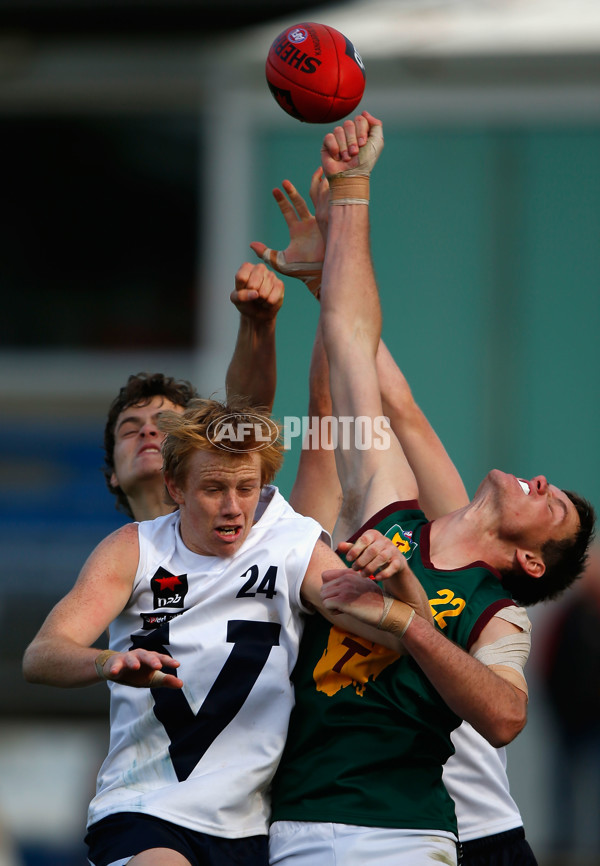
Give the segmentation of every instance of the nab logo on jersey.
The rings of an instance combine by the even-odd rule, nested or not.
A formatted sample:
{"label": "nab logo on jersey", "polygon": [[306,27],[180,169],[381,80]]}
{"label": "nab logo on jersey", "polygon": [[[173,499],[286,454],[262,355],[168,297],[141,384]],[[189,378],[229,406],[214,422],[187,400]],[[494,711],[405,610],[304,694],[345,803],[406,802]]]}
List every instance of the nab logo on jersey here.
{"label": "nab logo on jersey", "polygon": [[170,574],[166,569],[160,567],[151,579],[151,588],[153,592],[155,609],[168,608],[183,608],[186,594],[188,590],[188,583],[187,574],[178,575],[178,576]]}
{"label": "nab logo on jersey", "polygon": [[412,531],[406,531],[398,524],[394,524],[385,534],[386,537],[391,539],[396,547],[402,552],[408,561],[417,547],[417,543],[412,541]]}

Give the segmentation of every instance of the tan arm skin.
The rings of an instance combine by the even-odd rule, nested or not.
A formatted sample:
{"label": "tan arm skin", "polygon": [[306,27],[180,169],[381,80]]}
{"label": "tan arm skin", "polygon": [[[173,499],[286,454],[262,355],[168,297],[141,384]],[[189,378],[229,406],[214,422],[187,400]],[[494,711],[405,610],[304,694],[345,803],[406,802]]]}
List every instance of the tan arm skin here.
{"label": "tan arm skin", "polygon": [[311,606],[338,628],[358,635],[374,643],[382,644],[402,655],[404,651],[393,634],[377,629],[377,619],[368,620],[361,616],[357,618],[327,605],[322,595],[324,577],[332,573],[352,579],[358,576],[382,598],[382,592],[369,576],[377,572],[377,577],[396,584],[410,606],[421,616],[427,616],[429,612],[429,603],[418,580],[412,572],[405,558],[391,541],[375,530],[367,530],[353,545],[347,544],[348,556],[353,563],[352,570],[345,567],[341,559],[321,539],[316,544],[303,581],[301,592],[304,602]]}
{"label": "tan arm skin", "polygon": [[283,282],[263,264],[243,263],[236,273],[234,290],[229,297],[240,313],[240,319],[235,349],[226,374],[226,392],[228,396],[248,396],[255,407],[271,412],[276,388],[276,317],[283,302],[284,292]]}
{"label": "tan arm skin", "polygon": [[[320,317],[324,344],[328,362],[333,416],[369,417],[373,424],[384,415],[377,374],[376,355],[381,335],[381,307],[371,259],[369,229],[369,208],[365,205],[330,205],[326,254],[323,269]],[[344,496],[339,522],[340,535],[347,538],[353,529],[390,502],[417,498],[418,491],[415,476],[397,439],[390,429],[389,447],[364,449],[354,447],[354,437],[350,437],[351,447],[335,451],[337,469]],[[323,170],[328,177],[359,164],[359,158],[351,154],[380,128],[380,122],[364,111],[355,121],[347,121],[325,137],[321,153]]]}
{"label": "tan arm skin", "polygon": [[[460,475],[427,418],[416,403],[406,380],[384,343],[380,341],[376,358],[384,414],[389,417],[391,425],[414,472],[418,487],[420,505],[430,520],[466,505],[469,499]],[[308,449],[301,452],[297,476],[290,498],[291,505],[300,512],[314,517],[332,534],[341,506],[342,492],[332,450]],[[311,359],[308,415],[312,417],[325,417],[333,414],[329,389],[329,369],[323,346],[321,328],[318,324]],[[336,530],[336,541],[340,533]]]}
{"label": "tan arm skin", "polygon": [[[384,412],[388,415],[418,481],[421,503],[431,519],[468,503],[468,496],[456,469],[427,419],[415,402],[407,381],[380,339],[376,356],[377,371]],[[341,491],[332,451],[302,450],[298,473],[290,500],[296,509],[317,519],[331,532],[336,521],[341,501]],[[327,190],[319,172],[314,172],[310,195],[318,218],[309,218],[304,201],[292,184],[285,180],[283,186],[290,200],[289,206],[281,190],[275,197],[282,211],[284,202],[286,223],[294,227],[295,237],[304,232],[304,243],[294,259],[286,249],[286,261],[317,261],[322,247],[322,233],[327,229]],[[509,742],[524,725],[526,717],[526,692],[507,683],[503,684],[500,677],[451,643],[441,634],[432,629],[441,641],[442,656],[449,646],[458,653],[459,665],[468,659],[475,676],[482,673],[491,677],[491,684],[502,690],[508,701],[497,705],[506,713],[495,718],[492,727],[486,728],[486,718],[493,719],[493,715],[483,712],[484,719],[469,717],[479,731],[495,744]],[[332,415],[328,367],[319,326],[316,336],[311,362],[309,416],[322,416]],[[472,651],[518,629],[509,623],[494,618],[483,631]],[[411,599],[410,590],[405,586],[395,586],[391,580],[386,587],[398,598]],[[382,602],[377,587],[371,581],[369,585],[378,605],[376,623],[381,616]],[[472,706],[457,703],[452,707],[462,716],[471,713]],[[263,255],[265,244],[251,244],[258,256]],[[422,619],[431,621],[431,612],[428,605]],[[389,645],[380,632],[374,639]],[[348,545],[340,545],[339,551],[347,554]],[[358,631],[355,624],[347,629]],[[447,699],[442,687],[439,692]]]}
{"label": "tan arm skin", "polygon": [[[379,344],[381,317],[376,286],[370,258],[368,208],[363,205],[330,206],[327,245],[321,294],[321,315],[324,342],[330,366],[330,380],[334,414],[375,415],[378,409],[374,394],[380,399],[375,357]],[[495,745],[510,741],[525,723],[526,695],[450,642],[423,618],[414,617],[401,643],[412,655],[445,700]],[[358,495],[359,488],[353,482],[365,468],[368,474],[362,480],[368,485],[372,473],[371,487],[365,487],[367,504],[371,513],[377,509],[371,505],[387,489],[379,471],[383,465],[386,473],[393,472],[398,495],[386,498],[410,499],[416,488],[415,478],[403,471],[402,457],[406,463],[406,454],[400,448],[400,456],[396,455],[395,468],[380,458],[378,467],[376,454],[365,460],[364,453],[338,461],[338,471],[345,494]],[[365,126],[357,121],[336,128],[333,135],[326,136],[322,153],[324,170],[328,176],[343,168],[344,153],[350,154],[352,144],[361,142]],[[489,722],[481,711],[483,686],[489,690],[485,701],[497,710]],[[350,574],[335,578],[341,588],[358,579]],[[337,608],[355,614],[354,606],[341,607]],[[365,114],[370,129],[374,119]],[[353,475],[362,458],[363,466]]]}
{"label": "tan arm skin", "polygon": [[[340,536],[334,534],[342,504],[342,491],[337,472],[334,451],[321,448],[309,448],[301,450],[295,482],[290,495],[290,503],[298,512],[314,518],[334,537],[334,547]],[[308,416],[312,418],[321,418],[331,416],[332,410],[329,386],[329,371],[322,341],[320,322],[317,326],[309,374],[309,393]],[[343,539],[359,528],[358,523]]]}
{"label": "tan arm skin", "polygon": [[[53,608],[36,636],[26,650],[23,661],[23,673],[27,681],[66,688],[88,686],[100,681],[94,663],[101,650],[93,645],[127,604],[131,593],[139,558],[138,528],[136,524],[128,524],[114,532],[100,543],[87,560],[72,590]],[[180,663],[167,655],[142,649],[135,650],[110,656],[103,666],[104,675],[112,680],[135,687],[153,687],[182,688],[183,682],[173,674],[152,678],[164,666],[176,669]]]}
{"label": "tan arm skin", "polygon": [[[277,270],[285,276],[302,277],[292,269],[298,263],[323,263],[325,245],[316,217],[311,213],[303,197],[289,180],[283,180],[281,189],[275,188],[272,193],[286,223],[290,238],[288,246],[278,254],[279,262],[273,256],[269,257],[269,250],[263,242],[251,242],[250,247],[261,260],[266,255]],[[335,458],[331,450],[310,448],[301,450],[298,470],[290,498],[290,503],[298,512],[314,518],[332,535],[343,500],[335,463]],[[332,414],[331,398],[329,387],[329,371],[323,346],[320,324],[318,324],[312,354],[309,377],[309,397],[308,416],[321,418]],[[319,218],[324,220],[323,226],[326,230],[328,200],[328,183],[322,179],[323,173],[320,166],[312,175],[310,187],[310,196]]]}
{"label": "tan arm skin", "polygon": [[[370,257],[368,209],[365,205],[346,204],[330,206],[327,245],[321,294],[321,314],[324,343],[330,366],[330,381],[334,414],[376,415],[378,408],[373,391],[380,400],[375,356],[379,345],[381,318],[378,295]],[[432,684],[460,717],[465,718],[495,746],[510,742],[526,722],[526,695],[455,645],[423,618],[414,616],[401,640],[402,646],[412,655]],[[369,472],[374,474],[365,498],[372,514],[376,509],[371,505],[388,489],[379,471],[402,473],[393,475],[399,499],[410,499],[412,490],[416,492],[416,481],[403,450],[392,463],[373,455],[364,460],[365,451],[338,462],[338,471],[345,497],[359,493],[353,483],[356,464],[362,462],[358,474],[366,469],[363,481],[369,482]],[[364,141],[365,125],[357,119],[354,124],[348,121],[325,138],[322,159],[324,171],[329,176],[343,168],[344,154],[350,155],[353,144]],[[346,575],[336,578],[341,588],[357,580],[355,576]],[[356,600],[349,606],[338,607],[342,612],[356,614]],[[364,113],[369,129],[374,125],[373,117]],[[488,643],[488,638],[482,632],[480,643]],[[406,620],[404,610],[400,621],[404,627]],[[323,591],[327,594],[331,588],[326,584]],[[402,602],[395,602],[392,607],[403,606]],[[403,460],[410,471],[410,476],[405,470]],[[502,626],[493,625],[494,633]]]}
{"label": "tan arm skin", "polygon": [[[276,317],[283,303],[284,293],[284,283],[263,264],[253,265],[245,262],[236,273],[235,288],[230,297],[241,315],[235,349],[226,376],[226,391],[228,396],[249,395],[253,405],[272,411],[276,387]],[[296,210],[280,189],[274,189],[273,194],[286,221],[291,241],[283,252],[286,262],[307,261],[323,262],[324,245],[315,220],[302,198],[288,180],[282,184],[289,196],[295,200]],[[250,246],[260,259],[267,249],[264,243],[254,242]],[[318,172],[320,180],[321,168]]]}
{"label": "tan arm skin", "polygon": [[[327,232],[329,187],[322,170],[321,166],[312,175],[309,194],[316,212],[313,216],[295,186],[289,180],[283,180],[282,189],[273,189],[273,195],[285,220],[290,236],[290,243],[275,262],[273,254],[269,259],[275,268],[285,275],[300,276],[293,269],[298,262],[314,263],[323,260],[325,246],[323,237]],[[301,452],[299,468],[290,501],[298,511],[314,517],[332,534],[340,512],[342,495],[333,452],[329,450],[306,449]],[[329,368],[323,345],[321,326],[319,322],[315,338],[311,360],[308,414],[311,418],[329,416],[333,413],[329,383]],[[336,538],[344,538],[356,530],[359,523],[337,527]],[[251,247],[260,258],[269,253],[265,243],[253,242]],[[398,386],[389,372],[390,388]],[[385,379],[386,369],[380,372]],[[378,365],[380,352],[376,356]]]}
{"label": "tan arm skin", "polygon": [[[392,428],[400,443],[417,480],[421,507],[431,519],[466,505],[469,499],[461,478],[434,429],[415,401],[407,381],[384,343],[380,339],[376,357],[378,379],[384,413],[390,418]],[[324,257],[328,220],[329,187],[320,166],[311,177],[310,196],[315,212],[313,216],[295,185],[284,179],[282,189],[274,189],[273,194],[288,227],[291,242],[282,254],[286,262],[292,264],[321,262]],[[332,533],[341,501],[341,490],[331,451],[303,452],[293,493],[298,511],[316,516],[315,508],[325,515],[319,521]],[[319,326],[315,338],[311,362],[309,415],[324,417],[332,414],[328,367]],[[266,244],[254,242],[250,246],[260,258],[266,252]],[[327,493],[327,501],[313,493],[320,488]],[[284,268],[272,265],[282,273],[297,276]],[[327,478],[327,484],[314,485],[321,478]]]}
{"label": "tan arm skin", "polygon": [[[304,199],[289,180],[284,180],[282,184],[283,190],[276,188],[271,192],[287,225],[290,240],[282,255],[285,265],[280,267],[273,257],[267,255],[268,263],[282,274],[300,276],[294,272],[294,263],[314,263],[322,266],[325,250],[325,244],[315,216],[310,211]],[[313,174],[311,179],[310,194],[316,209],[318,201],[327,208],[325,199],[319,199],[319,189],[322,179],[322,170],[320,166]],[[262,261],[269,250],[263,242],[253,242],[249,246]],[[328,188],[326,182],[323,191],[327,192]]]}
{"label": "tan arm skin", "polygon": [[[101,650],[93,645],[124,608],[130,597],[139,559],[138,524],[128,524],[107,537],[92,553],[85,564],[73,588],[53,609],[25,653],[23,667],[25,679],[30,682],[68,688],[87,686],[101,681],[95,669],[95,661]],[[365,574],[379,572],[382,578],[397,579],[410,588],[417,609],[422,613],[428,603],[423,594],[419,594],[420,585],[393,544],[375,531],[370,531],[350,547],[350,558],[355,560],[355,569]],[[182,688],[183,681],[173,674],[161,673],[158,680],[156,674],[165,666],[177,669],[179,662],[168,655],[142,649],[111,655],[103,665],[104,677],[134,687],[153,687]],[[302,584],[302,598],[340,627],[353,631],[370,640],[382,642],[383,633],[359,621],[330,612],[321,601],[322,571],[335,568],[352,573],[323,541],[317,541]],[[391,634],[388,641],[393,649],[397,646]]]}
{"label": "tan arm skin", "polygon": [[[402,645],[412,656],[441,696],[456,714],[467,721],[496,748],[509,744],[525,726],[527,718],[527,696],[524,692],[450,641],[439,631],[419,617],[415,616],[401,641]],[[483,629],[480,639],[481,644],[490,642]],[[496,623],[488,625],[495,630]]]}
{"label": "tan arm skin", "polygon": [[[401,602],[394,602],[380,629],[395,637],[397,653],[401,648],[412,656],[449,707],[460,717],[466,720],[495,747],[501,747],[512,741],[525,725],[527,717],[527,699],[526,694],[448,639],[429,622],[420,616],[414,616],[403,635],[399,636],[399,627],[406,624],[406,613]],[[373,626],[380,621],[383,611],[383,600],[375,584],[356,574],[334,570],[323,574],[322,603],[331,611],[338,611]],[[502,621],[493,618],[483,631],[474,649],[495,639],[500,633]],[[390,646],[386,638],[385,645]]]}
{"label": "tan arm skin", "polygon": [[407,381],[385,344],[381,341],[377,353],[377,367],[384,412],[390,419],[391,426],[400,442],[417,480],[420,506],[431,521],[468,504],[469,498],[459,473],[428,419],[417,404]]}

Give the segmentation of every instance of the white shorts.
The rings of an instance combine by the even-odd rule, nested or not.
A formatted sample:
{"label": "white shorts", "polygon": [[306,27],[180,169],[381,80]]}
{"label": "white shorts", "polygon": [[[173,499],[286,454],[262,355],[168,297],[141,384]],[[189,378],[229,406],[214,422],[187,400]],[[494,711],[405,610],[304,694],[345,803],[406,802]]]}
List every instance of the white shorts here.
{"label": "white shorts", "polygon": [[270,827],[269,856],[270,866],[349,866],[364,866],[371,863],[380,866],[430,866],[434,863],[446,866],[457,866],[456,838],[450,834],[439,831],[376,828],[335,823],[278,821]]}

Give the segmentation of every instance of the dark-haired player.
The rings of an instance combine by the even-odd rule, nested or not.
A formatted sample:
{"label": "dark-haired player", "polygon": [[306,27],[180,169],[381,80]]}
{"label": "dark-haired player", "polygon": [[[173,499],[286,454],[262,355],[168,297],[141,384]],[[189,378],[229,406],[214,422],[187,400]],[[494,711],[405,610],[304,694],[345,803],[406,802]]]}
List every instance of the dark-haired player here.
{"label": "dark-haired player", "polygon": [[[456,863],[454,809],[442,783],[442,765],[452,750],[450,733],[464,717],[495,746],[511,741],[526,721],[526,697],[520,627],[497,613],[514,608],[513,596],[527,603],[554,595],[576,577],[583,562],[593,523],[593,512],[582,499],[555,488],[541,475],[526,482],[496,470],[488,473],[471,502],[428,523],[417,504],[417,480],[399,443],[387,450],[337,448],[338,471],[344,496],[337,531],[342,539],[373,526],[398,538],[416,574],[423,580],[436,614],[436,629],[401,603],[376,593],[373,583],[343,575],[325,584],[324,597],[332,609],[352,613],[397,635],[397,657],[377,651],[377,647],[332,629],[316,616],[307,625],[295,674],[296,700],[286,751],[276,779],[271,850],[272,864],[360,864],[366,862],[412,866],[435,859]],[[323,271],[320,325],[330,370],[333,415],[375,420],[383,415],[377,359],[381,318],[368,241],[368,176],[382,142],[379,122],[366,113],[325,137],[322,163],[332,186],[326,256]]]}
{"label": "dark-haired player", "polygon": [[[172,504],[168,514],[124,525],[101,542],[89,556],[72,590],[55,606],[25,653],[23,668],[28,681],[69,688],[108,682],[111,693],[111,733],[109,753],[100,770],[88,822],[89,862],[98,866],[268,866],[269,786],[283,748],[293,696],[291,677],[305,614],[310,606],[326,612],[319,595],[322,571],[344,565],[322,539],[318,522],[295,512],[271,483],[284,458],[278,426],[246,400],[232,397],[225,405],[212,400],[194,400],[182,411],[161,410],[154,423],[163,437],[164,481]],[[386,539],[367,539],[369,571],[393,560],[384,570],[403,585],[413,583],[416,608],[425,613],[427,604],[403,559]],[[236,278],[236,291],[250,302],[254,296],[240,270]],[[228,448],[213,431],[232,429]],[[109,650],[94,645],[108,628]],[[144,428],[133,429],[134,440],[145,442]],[[281,281],[271,275],[276,290],[282,291]]]}
{"label": "dark-haired player", "polygon": [[[158,425],[161,412],[168,410],[182,412],[198,394],[194,386],[185,380],[179,380],[161,373],[141,373],[131,376],[110,405],[104,432],[105,477],[108,488],[115,497],[117,510],[136,520],[148,520],[171,512],[175,507],[165,494],[162,472],[161,446],[164,436]],[[264,266],[244,263],[236,274],[235,289],[231,296],[240,313],[237,341],[228,371],[228,393],[237,396],[247,395],[255,407],[271,411],[275,387],[275,319],[283,299],[283,288],[280,280]]]}

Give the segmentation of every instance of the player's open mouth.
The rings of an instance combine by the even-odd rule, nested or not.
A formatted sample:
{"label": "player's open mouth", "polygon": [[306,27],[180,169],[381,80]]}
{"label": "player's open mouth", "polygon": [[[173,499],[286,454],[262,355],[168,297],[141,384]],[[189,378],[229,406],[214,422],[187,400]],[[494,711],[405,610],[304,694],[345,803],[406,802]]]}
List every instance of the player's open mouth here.
{"label": "player's open mouth", "polygon": [[531,489],[529,483],[523,479],[517,479],[517,480],[525,494],[529,495],[531,491]]}
{"label": "player's open mouth", "polygon": [[237,537],[241,531],[241,527],[237,526],[216,527],[216,531],[219,536],[223,538],[232,539]]}

